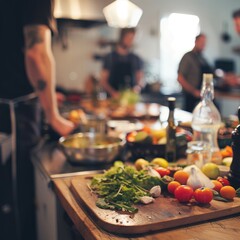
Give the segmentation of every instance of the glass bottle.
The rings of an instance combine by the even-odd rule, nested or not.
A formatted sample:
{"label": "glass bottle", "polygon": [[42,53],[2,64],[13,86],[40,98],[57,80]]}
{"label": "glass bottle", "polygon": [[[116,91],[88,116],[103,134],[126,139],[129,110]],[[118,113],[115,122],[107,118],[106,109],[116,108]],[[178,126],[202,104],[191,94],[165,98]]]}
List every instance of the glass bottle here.
{"label": "glass bottle", "polygon": [[168,120],[168,125],[166,131],[167,136],[166,151],[166,159],[170,162],[175,162],[176,160],[176,127],[174,119],[174,114],[175,104],[176,98],[172,97],[169,97],[168,100],[169,113]]}
{"label": "glass bottle", "polygon": [[201,100],[198,104],[193,111],[192,127],[193,129],[193,141],[205,141],[210,143],[211,147],[211,155],[212,153],[211,161],[217,164],[220,164],[222,159],[217,139],[218,130],[221,125],[221,118],[220,114],[218,110],[213,102],[214,97],[213,74],[203,74],[203,81],[201,91]]}

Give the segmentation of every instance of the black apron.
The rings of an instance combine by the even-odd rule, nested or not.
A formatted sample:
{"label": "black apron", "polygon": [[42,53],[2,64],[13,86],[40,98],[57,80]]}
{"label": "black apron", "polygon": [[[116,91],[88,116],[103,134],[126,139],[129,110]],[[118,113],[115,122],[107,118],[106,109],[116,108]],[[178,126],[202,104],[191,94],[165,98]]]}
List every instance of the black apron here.
{"label": "black apron", "polygon": [[118,60],[117,60],[113,58],[113,63],[110,76],[110,80],[109,82],[112,87],[116,90],[123,90],[128,88],[132,88],[134,85],[135,80],[134,77],[134,72],[132,64],[129,58],[128,59]]}

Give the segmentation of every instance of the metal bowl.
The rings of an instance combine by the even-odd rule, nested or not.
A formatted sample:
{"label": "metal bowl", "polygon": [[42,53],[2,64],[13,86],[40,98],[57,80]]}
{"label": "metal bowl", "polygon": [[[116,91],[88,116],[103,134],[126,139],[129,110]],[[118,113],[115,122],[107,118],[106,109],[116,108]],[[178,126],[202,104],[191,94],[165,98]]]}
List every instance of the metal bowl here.
{"label": "metal bowl", "polygon": [[114,160],[118,155],[123,144],[123,140],[117,137],[111,137],[107,135],[104,135],[96,133],[77,133],[66,137],[62,137],[59,139],[59,143],[62,149],[68,160],[75,163],[85,164],[108,163]]}

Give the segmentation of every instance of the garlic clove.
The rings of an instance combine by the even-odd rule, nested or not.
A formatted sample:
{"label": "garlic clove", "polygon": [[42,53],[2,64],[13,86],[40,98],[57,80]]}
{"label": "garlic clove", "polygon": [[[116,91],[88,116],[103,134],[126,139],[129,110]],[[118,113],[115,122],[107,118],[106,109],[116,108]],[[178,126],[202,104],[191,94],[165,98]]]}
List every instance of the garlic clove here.
{"label": "garlic clove", "polygon": [[157,186],[155,186],[150,189],[150,193],[152,197],[156,198],[160,196],[161,192],[161,188],[158,184]]}
{"label": "garlic clove", "polygon": [[149,175],[153,177],[156,177],[161,178],[160,174],[154,169],[152,167],[148,166],[147,168],[148,172]]}
{"label": "garlic clove", "polygon": [[154,198],[152,197],[146,196],[144,196],[140,198],[140,202],[147,205],[148,204],[154,202]]}

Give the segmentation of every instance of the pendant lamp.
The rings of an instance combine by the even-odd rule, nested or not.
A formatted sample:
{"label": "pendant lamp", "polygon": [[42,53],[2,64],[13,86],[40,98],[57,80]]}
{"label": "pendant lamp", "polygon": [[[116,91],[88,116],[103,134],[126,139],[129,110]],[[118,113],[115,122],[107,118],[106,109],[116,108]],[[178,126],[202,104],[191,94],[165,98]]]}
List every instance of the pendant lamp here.
{"label": "pendant lamp", "polygon": [[109,26],[119,28],[127,28],[136,27],[141,17],[143,12],[142,9],[137,6],[128,0],[117,0],[115,1],[104,8],[103,11],[105,17]]}

